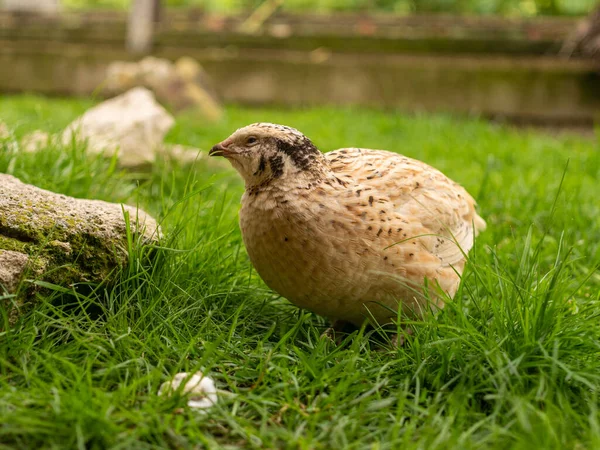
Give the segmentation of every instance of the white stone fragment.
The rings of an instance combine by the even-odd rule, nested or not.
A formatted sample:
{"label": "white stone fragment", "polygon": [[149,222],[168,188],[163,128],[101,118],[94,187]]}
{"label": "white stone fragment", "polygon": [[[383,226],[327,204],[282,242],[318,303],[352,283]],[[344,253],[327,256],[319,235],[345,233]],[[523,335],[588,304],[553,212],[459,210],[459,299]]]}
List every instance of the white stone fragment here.
{"label": "white stone fragment", "polygon": [[38,151],[46,147],[52,143],[52,136],[47,132],[40,130],[36,130],[24,136],[21,140],[21,151],[28,153],[33,153]]}
{"label": "white stone fragment", "polygon": [[9,139],[11,136],[12,135],[6,123],[4,122],[0,119],[0,139]]}
{"label": "white stone fragment", "polygon": [[[191,375],[186,372],[176,373],[172,380],[165,382],[160,386],[158,394],[170,396],[177,392],[181,395],[188,395],[188,407],[196,409],[207,409],[216,404],[218,400],[217,391],[214,381],[200,372]],[[184,383],[183,388],[179,387]]]}

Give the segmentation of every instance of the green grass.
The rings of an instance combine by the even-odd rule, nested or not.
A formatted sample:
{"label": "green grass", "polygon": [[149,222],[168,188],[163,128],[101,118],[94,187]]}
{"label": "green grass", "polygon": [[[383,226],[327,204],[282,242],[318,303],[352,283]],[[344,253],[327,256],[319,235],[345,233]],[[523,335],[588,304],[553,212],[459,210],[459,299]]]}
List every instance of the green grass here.
{"label": "green grass", "polygon": [[[394,150],[428,162],[465,186],[477,199],[489,229],[479,237],[457,298],[438,314],[411,325],[415,333],[397,351],[379,344],[363,329],[338,347],[319,336],[327,325],[321,318],[299,311],[268,290],[252,270],[243,247],[237,223],[238,202],[243,188],[234,172],[218,170],[202,163],[192,168],[165,165],[137,174],[111,169],[108,161],[86,157],[81,149],[50,148],[37,155],[13,153],[7,143],[0,144],[0,169],[37,185],[71,195],[137,203],[161,220],[168,236],[151,267],[141,264],[141,249],[137,249],[115,285],[87,296],[62,297],[57,293],[37,300],[41,304],[11,329],[0,332],[0,448],[419,448],[423,449],[472,448],[600,448],[600,301],[600,277],[595,269],[600,262],[599,141],[571,136],[556,137],[445,116],[411,116],[366,110],[320,109],[290,111],[228,107],[225,120],[214,126],[192,116],[182,116],[167,140],[206,149],[240,126],[259,120],[285,123],[306,132],[323,151],[350,145]],[[89,101],[53,100],[31,97],[4,98],[0,102],[0,116],[20,135],[39,127],[57,131],[90,105]],[[206,417],[186,409],[184,399],[157,397],[159,385],[177,372],[200,370],[214,377],[219,389],[230,391]]]}

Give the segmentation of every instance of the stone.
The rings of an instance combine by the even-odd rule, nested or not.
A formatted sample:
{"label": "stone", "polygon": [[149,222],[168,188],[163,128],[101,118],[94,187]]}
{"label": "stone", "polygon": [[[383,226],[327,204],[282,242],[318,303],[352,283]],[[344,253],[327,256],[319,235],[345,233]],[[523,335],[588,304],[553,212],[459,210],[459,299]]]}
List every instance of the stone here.
{"label": "stone", "polygon": [[26,254],[19,252],[0,249],[0,295],[3,295],[3,290],[9,293],[13,293],[17,288],[22,277],[25,272],[29,258]]}
{"label": "stone", "polygon": [[116,153],[121,165],[127,167],[133,167],[154,162],[155,152],[162,144],[165,136],[174,123],[173,117],[161,106],[156,102],[152,93],[148,89],[141,87],[136,87],[119,96],[103,102],[87,111],[67,127],[63,133],[62,138],[63,144],[68,145],[74,140],[87,142],[88,151],[111,156]]}
{"label": "stone", "polygon": [[10,130],[9,129],[6,123],[1,120],[0,121],[0,139],[5,140],[5,139],[9,139],[11,136]]}
{"label": "stone", "polygon": [[52,143],[53,136],[47,132],[40,130],[36,130],[24,136],[21,140],[21,151],[26,152],[36,152],[46,147]]}
{"label": "stone", "polygon": [[[70,289],[75,283],[109,283],[116,273],[115,269],[125,266],[128,260],[126,223],[124,213],[129,214],[131,231],[135,241],[144,244],[156,243],[160,237],[160,229],[155,220],[143,211],[134,207],[97,200],[78,199],[44,190],[24,183],[10,175],[0,174],[0,283],[7,292],[13,294],[25,271],[33,278]],[[18,292],[24,292],[30,304],[38,287],[31,284]]]}
{"label": "stone", "polygon": [[197,61],[189,57],[183,57],[175,62],[175,72],[183,81],[183,88],[182,97],[187,100],[189,106],[200,110],[206,118],[213,121],[217,121],[222,117],[223,113],[222,107],[219,102],[217,94],[208,75]]}
{"label": "stone", "polygon": [[173,75],[173,64],[168,60],[149,56],[144,58],[137,63],[133,63],[134,67],[137,66],[138,75],[138,79],[147,85],[151,89],[156,89],[165,84],[170,82]]}
{"label": "stone", "polygon": [[158,391],[158,395],[172,396],[177,393],[182,396],[188,396],[187,405],[191,408],[201,410],[205,410],[210,408],[218,402],[217,390],[213,379],[198,371],[193,374],[182,372],[176,374],[172,380],[162,383]]}
{"label": "stone", "polygon": [[224,113],[216,92],[208,75],[197,61],[188,57],[182,57],[174,63],[166,59],[149,56],[137,62],[115,61],[108,66],[105,80],[103,84],[103,93],[108,96],[118,95],[125,91],[134,87],[139,86],[152,90],[159,102],[176,112],[187,110],[194,110],[208,120],[219,120]]}
{"label": "stone", "polygon": [[136,62],[118,61],[114,61],[108,66],[102,88],[105,95],[111,96],[118,95],[139,85],[141,85],[140,80],[138,77],[138,66]]}

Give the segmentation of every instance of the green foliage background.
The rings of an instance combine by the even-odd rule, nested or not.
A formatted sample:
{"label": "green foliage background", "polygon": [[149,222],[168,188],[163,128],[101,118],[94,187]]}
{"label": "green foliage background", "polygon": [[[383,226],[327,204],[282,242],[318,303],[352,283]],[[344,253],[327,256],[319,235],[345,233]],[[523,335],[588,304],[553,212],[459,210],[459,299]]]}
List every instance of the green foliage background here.
{"label": "green foliage background", "polygon": [[[282,7],[284,11],[328,13],[339,11],[370,11],[391,12],[400,14],[421,13],[494,14],[524,16],[549,15],[579,15],[588,13],[598,1],[594,0],[285,0]],[[255,8],[265,0],[163,0],[163,4],[172,7],[189,7],[202,8],[208,11],[227,13],[243,12]],[[68,8],[126,8],[131,4],[131,0],[62,0]]]}

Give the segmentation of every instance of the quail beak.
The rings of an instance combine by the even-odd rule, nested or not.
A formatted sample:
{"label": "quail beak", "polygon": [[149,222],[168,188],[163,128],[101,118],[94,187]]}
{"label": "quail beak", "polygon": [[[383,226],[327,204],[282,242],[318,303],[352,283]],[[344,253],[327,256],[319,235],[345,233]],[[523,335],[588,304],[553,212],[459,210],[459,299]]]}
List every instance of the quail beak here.
{"label": "quail beak", "polygon": [[209,156],[221,156],[226,157],[234,153],[226,148],[228,147],[222,144],[224,143],[220,143],[214,146],[213,146],[209,152]]}

